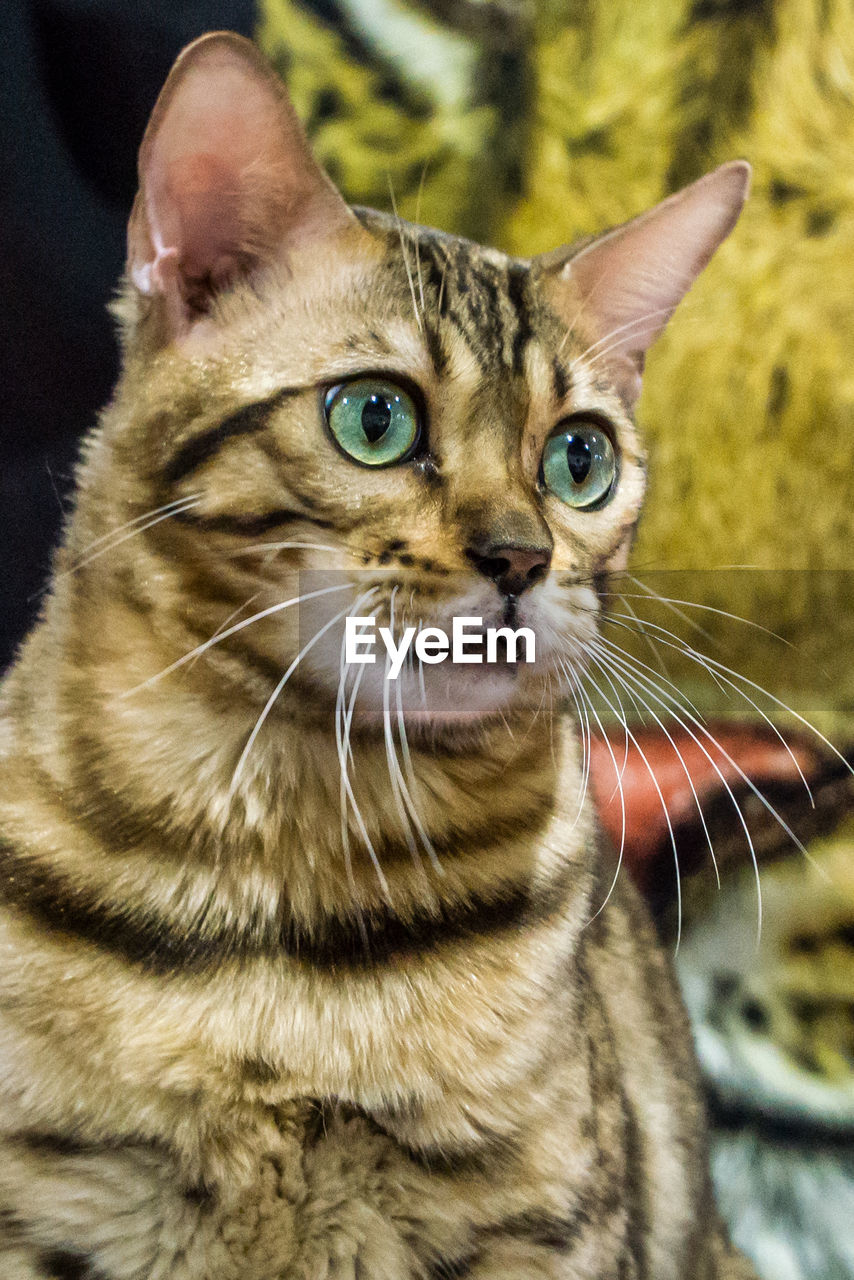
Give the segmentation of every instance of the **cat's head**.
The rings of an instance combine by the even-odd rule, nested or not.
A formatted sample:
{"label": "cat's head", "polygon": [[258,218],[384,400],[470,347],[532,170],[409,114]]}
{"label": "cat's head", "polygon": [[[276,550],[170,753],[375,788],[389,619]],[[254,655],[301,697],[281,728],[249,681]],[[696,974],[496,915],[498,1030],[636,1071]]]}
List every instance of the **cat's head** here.
{"label": "cat's head", "polygon": [[[595,632],[603,582],[625,563],[644,493],[643,451],[632,417],[647,349],[738,217],[749,182],[745,163],[726,165],[629,223],[583,245],[524,261],[384,214],[350,209],[314,160],[283,87],[251,44],[233,35],[217,34],[199,40],[182,54],[160,96],[140,152],[140,189],[129,227],[128,283],[120,309],[125,328],[126,370],[106,436],[131,512],[164,512],[145,536],[175,589],[160,596],[159,635],[167,637],[173,609],[175,659],[220,627],[231,661],[222,678],[240,684],[238,655],[245,659],[247,689],[265,671],[271,688],[302,652],[287,689],[334,708],[342,674],[342,612],[375,618],[378,625],[438,627],[451,634],[453,617],[478,617],[485,627],[529,627],[537,638],[534,664],[405,665],[394,694],[409,725],[476,724],[541,701],[550,675],[563,679]],[[361,669],[353,724],[382,725],[389,698],[381,660]],[[202,669],[226,651],[213,645],[202,654]],[[281,606],[298,595],[311,596],[300,609]]]}

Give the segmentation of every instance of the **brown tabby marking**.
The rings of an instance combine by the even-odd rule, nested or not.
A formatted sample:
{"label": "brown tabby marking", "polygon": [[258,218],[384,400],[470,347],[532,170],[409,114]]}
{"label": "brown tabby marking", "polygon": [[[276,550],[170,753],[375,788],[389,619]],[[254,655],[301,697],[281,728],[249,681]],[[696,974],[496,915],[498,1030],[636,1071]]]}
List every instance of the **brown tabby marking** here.
{"label": "brown tabby marking", "polygon": [[[630,415],[646,348],[735,219],[747,186],[744,167],[731,165],[583,250],[526,262],[345,205],[313,161],[282,88],[247,43],[219,34],[192,45],[170,75],[143,143],[122,304],[126,365],[114,399],[85,449],[77,501],[45,609],[0,697],[0,1060],[0,1278],[8,1280],[427,1280],[556,1277],[577,1280],[736,1280],[749,1272],[726,1248],[710,1199],[703,1120],[686,1020],[648,919],[595,832],[572,705],[572,670],[595,635],[602,581],[625,560],[644,492],[643,450]],[[336,620],[365,609],[379,621],[444,623],[468,613],[536,628],[539,654],[532,667],[405,671],[393,697],[379,667],[343,684]],[[422,415],[416,450],[392,466],[357,465],[324,417],[331,389],[366,375],[395,382]],[[584,503],[545,480],[544,447],[584,427],[608,436],[617,461],[602,501]]]}

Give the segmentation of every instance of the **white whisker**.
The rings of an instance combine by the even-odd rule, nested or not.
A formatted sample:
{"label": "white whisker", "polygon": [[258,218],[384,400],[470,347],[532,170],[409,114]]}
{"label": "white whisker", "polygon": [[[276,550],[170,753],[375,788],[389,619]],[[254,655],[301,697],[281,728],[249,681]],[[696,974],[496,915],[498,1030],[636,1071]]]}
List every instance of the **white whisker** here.
{"label": "white whisker", "polygon": [[[420,655],[417,655],[418,659],[418,677],[421,703],[424,708],[427,704],[427,699],[424,672],[424,664]],[[419,618],[418,631],[419,635],[423,627],[423,620]]]}
{"label": "white whisker", "polygon": [[719,685],[723,684],[731,688],[762,717],[780,741],[795,767],[813,807],[814,801],[811,789],[791,746],[769,716],[735,681],[743,681],[797,719],[831,749],[853,774],[854,769],[846,759],[820,731],[786,704],[759,685],[706,655],[702,654],[673,633],[646,620],[644,624],[663,634],[656,637],[659,642],[688,657],[708,673]]}
{"label": "white whisker", "polygon": [[[682,901],[681,874],[677,848],[671,818],[662,792],[654,771],[650,764],[647,756],[633,732],[626,722],[626,727],[631,741],[637,750],[645,766],[657,795],[667,828],[675,865],[677,897],[677,926],[676,949],[677,953],[680,945],[682,930]],[[601,688],[597,688],[597,693],[616,717],[616,710]]]}
{"label": "white whisker", "polygon": [[[632,615],[638,625],[634,625],[617,615],[606,613],[602,615],[602,622],[626,631],[633,635],[645,636],[652,645],[652,640],[643,632],[639,628],[643,626],[643,620],[638,618],[636,614]],[[684,704],[690,708],[701,722],[705,720],[698,707],[678,685],[664,673],[659,674],[664,683],[668,687],[683,700]],[[721,681],[715,680],[725,694],[726,688]],[[600,634],[600,639],[605,638]]]}
{"label": "white whisker", "polygon": [[342,610],[325,623],[302,648],[288,667],[270,695],[251,732],[239,759],[233,775],[230,787],[230,796],[234,795],[244,767],[256,739],[280,695],[291,676],[305,656],[319,639],[334,625],[347,615],[348,610]]}
{"label": "white whisker", "polygon": [[686,600],[664,597],[647,586],[642,580],[630,575],[630,580],[637,585],[647,596],[621,594],[622,599],[632,598],[633,599],[648,598],[667,606],[671,611],[688,625],[708,639],[715,639],[686,614],[675,606],[682,606],[715,614],[760,631],[790,648],[795,648],[793,644],[778,633],[751,619],[716,607]]}
{"label": "white whisker", "polygon": [[[339,790],[341,846],[346,878],[354,908],[363,945],[367,951],[368,937],[357,895],[349,838],[349,828],[347,818],[347,798],[344,783],[349,745],[343,741],[343,714],[347,669],[345,664],[346,644],[346,632],[342,637],[340,649],[339,675],[334,718],[336,746],[339,764]],[[353,607],[354,613],[358,607],[358,601]]]}
{"label": "white whisker", "polygon": [[[420,858],[411,825],[403,798],[403,787],[400,767],[394,747],[390,711],[390,687],[389,672],[391,668],[391,657],[386,652],[383,682],[383,725],[388,773],[394,799],[406,843],[414,863],[417,867],[421,866]],[[394,605],[398,588],[396,584],[392,590],[389,605],[389,630],[394,636],[395,620]]]}
{"label": "white whisker", "polygon": [[444,871],[432,842],[416,809],[414,798],[418,790],[418,783],[415,775],[407,738],[400,685],[399,680],[396,684],[396,703],[397,721],[407,785],[405,796],[411,817],[421,841],[435,870],[439,875],[443,875]]}
{"label": "white whisker", "polygon": [[437,320],[441,319],[442,310],[448,266],[448,259],[445,258],[438,297],[437,308]]}
{"label": "white whisker", "polygon": [[578,803],[575,815],[570,826],[570,830],[574,829],[582,816],[587,793],[592,754],[589,719],[586,711],[578,696],[578,677],[573,664],[567,658],[566,662],[560,659],[560,664],[567,678],[567,685],[577,711],[579,733],[582,747],[582,764]]}
{"label": "white whisker", "polygon": [[625,847],[627,824],[625,797],[623,785],[623,773],[618,769],[615,755],[608,736],[603,726],[593,701],[580,683],[579,686],[579,695],[586,701],[590,711],[595,719],[610,756],[615,773],[616,783],[616,789],[619,793],[621,809],[621,834],[617,864],[611,884],[603,901],[587,923],[592,923],[607,905],[615,889],[623,863]]}
{"label": "white whisker", "polygon": [[[680,707],[708,741],[711,741],[761,801],[766,808],[803,853],[807,853],[804,846],[752,782],[709,731],[701,721],[690,713],[684,704],[679,703],[650,676],[646,676],[649,683],[654,685],[667,701]],[[624,661],[630,661],[635,668],[640,668],[649,673],[651,669],[645,664],[627,654],[617,646],[600,637],[600,643],[604,644]],[[812,793],[796,759],[778,729],[769,721],[770,725],[782,742],[791,758],[811,800]],[[762,715],[761,708],[756,708]]]}
{"label": "white whisker", "polygon": [[95,539],[80,551],[81,556],[115,536],[136,525],[161,514],[182,507],[186,502],[199,500],[201,496],[200,491],[174,500],[159,507],[148,511],[111,530]]}
{"label": "white whisker", "polygon": [[[401,770],[395,749],[389,702],[390,694],[388,672],[390,668],[390,660],[387,654],[383,694],[386,746],[390,778],[401,819],[407,833],[407,843],[416,865],[421,866],[420,855],[409,841],[414,827],[434,867],[441,872],[438,857],[417,811],[413,794],[418,789],[409,750],[403,713],[400,679],[395,682],[397,723],[401,747],[408,769],[407,778]],[[390,603],[390,629],[394,632],[395,620],[394,602],[398,589],[396,585],[392,591]],[[405,612],[401,616],[399,630],[402,635],[405,629]]]}
{"label": "white whisker", "polygon": [[[373,844],[367,831],[348,773],[348,759],[354,764],[350,743],[350,736],[358,690],[366,667],[360,664],[356,673],[349,703],[344,711],[346,672],[345,658],[346,650],[345,646],[346,636],[342,636],[339,683],[339,697],[336,701],[336,743],[339,761],[342,847],[348,881],[355,899],[355,884],[353,876],[347,812],[348,801],[376,874],[382,891],[388,898],[388,885]],[[377,594],[378,588],[372,588],[358,598],[351,608],[349,616],[359,616],[364,605]],[[359,924],[365,946],[367,946],[367,934],[359,912]],[[359,624],[358,634],[362,634],[363,625]],[[376,609],[369,616],[376,617]],[[343,718],[339,720],[339,707]]]}
{"label": "white whisker", "polygon": [[[674,704],[691,721],[707,741],[712,744],[730,766],[811,864],[815,865],[811,855],[780,814],[716,738],[650,676],[638,672],[637,667],[650,669],[604,640],[612,660],[618,662],[631,678],[640,682],[652,698],[675,719],[696,744],[707,758],[723,784],[738,814],[750,848],[757,886],[758,900],[758,932],[761,933],[761,889],[758,864],[752,840],[739,805],[729,784],[717,763],[675,709]],[[657,690],[663,697],[659,698],[653,690]]]}
{"label": "white whisker", "polygon": [[[718,889],[720,889],[721,883],[718,865],[713,845],[699,797],[693,779],[682,754],[674,739],[660,718],[647,702],[643,703],[670,744],[681,766],[689,785],[711,857]],[[599,644],[591,646],[600,657],[594,659],[601,668],[618,660],[609,646],[604,653]],[[750,836],[739,807],[722,774],[717,770],[722,782],[727,789],[739,815],[752,852],[753,848]],[[714,763],[699,741],[686,730],[715,767]],[[630,670],[628,662],[620,664],[627,677]],[[626,687],[626,680],[615,671],[616,678]],[[682,724],[671,710],[670,714]],[[640,684],[640,688],[646,688],[645,684]]]}
{"label": "white whisker", "polygon": [[[669,677],[669,672],[663,659],[659,653],[650,637],[643,632],[639,631],[656,663],[665,677]],[[609,595],[614,595],[624,603],[626,608],[639,625],[642,621],[631,604],[622,593],[602,593]]]}
{"label": "white whisker", "polygon": [[[668,318],[672,311],[672,306],[653,310],[613,329],[591,344],[578,356],[571,361],[571,368],[583,361],[588,368],[592,368],[615,349],[619,348],[626,339],[643,336],[643,326],[658,318]],[[612,339],[619,337],[620,340],[606,345]],[[650,331],[652,335],[657,331],[657,327]],[[594,359],[588,359],[596,351]],[[633,331],[640,330],[639,334]],[[602,349],[597,352],[597,347]]]}
{"label": "white whisker", "polygon": [[[602,669],[602,673],[614,696],[618,710],[616,714],[618,722],[622,725],[624,732],[624,757],[619,776],[620,784],[625,773],[628,763],[630,743],[628,732],[628,724],[625,709],[623,705],[619,690],[611,678],[607,669]],[[601,695],[601,691],[597,683],[591,679],[594,689]],[[632,703],[640,716],[640,708],[632,697]],[[631,692],[624,689],[624,693],[628,691],[631,698]],[[611,798],[616,792],[616,788]]]}
{"label": "white whisker", "polygon": [[[420,256],[420,241],[416,236],[415,245],[415,251],[416,273],[420,298],[422,315],[426,314],[426,310]],[[416,198],[415,219],[417,225],[420,220],[420,209],[427,169],[426,161],[422,171]]]}
{"label": "white whisker", "polygon": [[[189,510],[200,502],[197,495],[176,501],[140,517],[92,543],[90,547],[98,545],[99,549],[78,560],[71,566],[56,575],[58,579],[78,571],[95,560],[113,550],[130,539],[165,521]],[[117,538],[116,533],[123,533]],[[148,520],[148,516],[155,517]]]}
{"label": "white whisker", "polygon": [[157,682],[215,645],[220,643],[232,635],[261,620],[307,600],[331,593],[350,589],[349,585],[343,584],[316,590],[273,605],[217,634],[154,675],[119,696],[123,699],[129,697]]}
{"label": "white whisker", "polygon": [[[265,588],[261,588],[245,600],[242,605],[232,611],[215,630],[212,634],[210,638],[212,640],[219,636],[229,625],[238,616],[247,608],[251,606],[258,597],[264,593]],[[200,655],[196,654],[187,666],[190,670]]]}
{"label": "white whisker", "polygon": [[419,311],[413,276],[406,248],[402,221],[398,212],[396,201],[393,190],[390,173],[387,176],[393,212],[397,222],[397,227],[403,260],[411,294],[414,314],[419,330],[423,332],[423,324],[422,317]]}
{"label": "white whisker", "polygon": [[[556,771],[558,767],[555,748],[555,718],[554,697],[552,677],[552,673],[547,673],[546,677],[547,681],[549,697],[549,721],[550,753],[553,767]],[[507,723],[505,718],[502,712],[502,720]]]}
{"label": "white whisker", "polygon": [[308,542],[287,541],[283,542],[271,542],[254,544],[236,549],[226,553],[224,558],[237,558],[266,551],[271,552],[292,549],[303,549],[330,552],[334,553],[339,552],[353,556],[357,554],[348,548]]}

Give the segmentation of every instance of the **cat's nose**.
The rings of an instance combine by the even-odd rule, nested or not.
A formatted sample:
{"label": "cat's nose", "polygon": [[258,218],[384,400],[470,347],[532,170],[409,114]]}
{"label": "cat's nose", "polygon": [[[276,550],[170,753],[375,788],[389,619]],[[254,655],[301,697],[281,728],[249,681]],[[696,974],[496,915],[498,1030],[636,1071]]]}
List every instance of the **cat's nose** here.
{"label": "cat's nose", "polygon": [[507,545],[468,548],[466,555],[479,572],[494,582],[502,595],[516,597],[547,575],[551,559],[551,550],[546,547]]}

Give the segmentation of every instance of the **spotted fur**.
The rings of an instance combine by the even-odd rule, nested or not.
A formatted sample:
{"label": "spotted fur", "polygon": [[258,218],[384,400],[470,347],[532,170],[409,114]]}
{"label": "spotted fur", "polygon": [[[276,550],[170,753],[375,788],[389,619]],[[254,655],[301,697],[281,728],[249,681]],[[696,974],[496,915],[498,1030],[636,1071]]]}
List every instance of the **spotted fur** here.
{"label": "spotted fur", "polygon": [[[191,48],[171,76],[142,149],[142,189],[130,225],[130,275],[120,304],[126,365],[114,398],[85,449],[77,496],[42,618],[3,685],[0,706],[0,1062],[0,1277],[8,1280],[420,1280],[552,1277],[579,1280],[738,1280],[750,1273],[725,1242],[711,1201],[704,1123],[688,1029],[668,962],[595,827],[559,664],[596,631],[598,581],[625,558],[644,492],[643,449],[629,411],[637,351],[594,360],[588,296],[561,258],[519,260],[376,213],[350,214],[312,167],[281,92],[245,43],[219,35]],[[411,808],[388,761],[393,732],[363,691],[349,726],[351,804],[341,800],[347,752],[335,739],[339,652],[314,644],[326,615],[284,605],[329,579],[352,611],[369,590],[380,617],[444,619],[466,610],[537,619],[543,654],[529,671],[427,685],[426,714],[405,710]],[[206,113],[234,92],[235,127],[204,138],[226,168],[244,119],[270,118],[284,133],[247,172],[294,184],[262,205],[288,242],[281,260],[242,207],[233,259],[222,251],[235,185],[222,184],[210,263],[163,237],[193,233],[191,203],[170,223],[158,214],[182,180],[173,146],[164,180],[156,151],[175,99],[196,88]],[[322,427],[322,389],[365,370],[393,375],[422,400],[429,427],[422,450],[403,465],[371,471],[342,456]],[[581,514],[545,491],[537,462],[555,424],[581,411],[608,425],[620,454],[619,480],[607,505]],[[539,547],[551,566],[525,596],[500,591],[476,567],[493,546]],[[715,222],[704,251],[729,231],[744,193],[744,173],[731,169],[685,197],[693,215],[712,190]],[[206,199],[212,168],[192,149],[187,201]]]}

